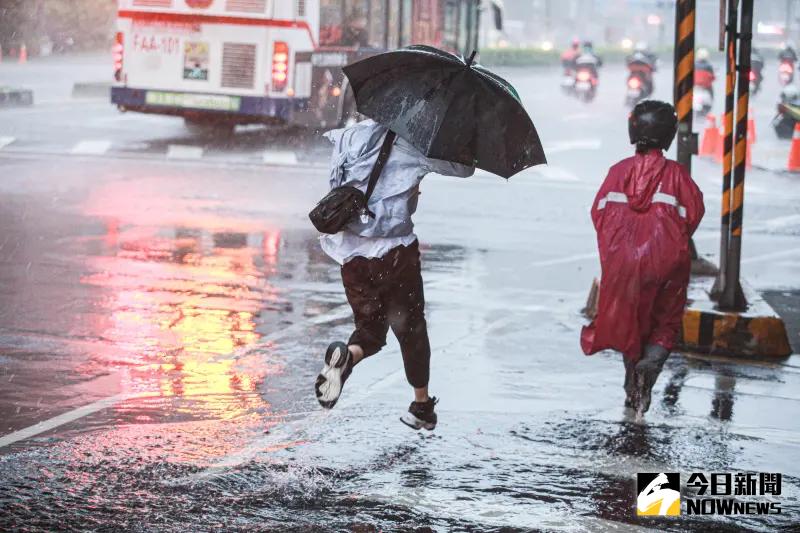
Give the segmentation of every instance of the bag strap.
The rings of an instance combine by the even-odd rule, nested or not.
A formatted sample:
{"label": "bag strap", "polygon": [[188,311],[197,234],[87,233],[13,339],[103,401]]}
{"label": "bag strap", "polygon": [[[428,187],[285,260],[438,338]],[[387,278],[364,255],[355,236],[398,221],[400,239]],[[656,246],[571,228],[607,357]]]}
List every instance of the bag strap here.
{"label": "bag strap", "polygon": [[380,150],[379,154],[370,174],[366,195],[367,203],[373,192],[385,164],[388,159],[390,153],[396,136],[396,133],[391,130],[388,130]]}

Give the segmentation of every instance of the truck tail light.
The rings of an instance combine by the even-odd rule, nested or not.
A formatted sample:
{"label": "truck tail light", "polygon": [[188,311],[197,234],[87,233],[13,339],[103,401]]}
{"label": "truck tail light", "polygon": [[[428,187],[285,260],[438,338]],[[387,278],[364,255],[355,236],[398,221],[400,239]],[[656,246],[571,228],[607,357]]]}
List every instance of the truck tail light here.
{"label": "truck tail light", "polygon": [[276,41],[273,46],[272,67],[272,90],[278,92],[282,92],[286,89],[288,80],[289,48],[287,42]]}
{"label": "truck tail light", "polygon": [[124,53],[124,41],[122,32],[117,32],[112,50],[112,54],[114,65],[114,79],[119,82],[122,81]]}

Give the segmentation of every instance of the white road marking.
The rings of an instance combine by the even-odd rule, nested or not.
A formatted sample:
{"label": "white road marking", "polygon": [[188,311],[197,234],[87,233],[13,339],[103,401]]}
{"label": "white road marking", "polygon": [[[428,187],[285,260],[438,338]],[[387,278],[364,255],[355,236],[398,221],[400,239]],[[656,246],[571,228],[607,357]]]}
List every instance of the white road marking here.
{"label": "white road marking", "polygon": [[594,252],[590,253],[587,253],[546,260],[535,261],[528,265],[532,267],[541,267],[558,265],[598,258],[598,253]]}
{"label": "white road marking", "polygon": [[775,259],[784,257],[788,257],[800,254],[800,248],[796,248],[792,249],[773,252],[752,257],[744,258],[741,261],[742,264],[746,264],[753,263]]}
{"label": "white road marking", "polygon": [[541,165],[536,167],[531,171],[537,175],[537,176],[544,179],[553,181],[572,182],[577,182],[581,181],[576,175],[562,167],[547,165]]}
{"label": "white road marking", "polygon": [[138,395],[125,392],[114,396],[108,397],[70,411],[28,427],[0,437],[0,448],[10,445],[21,440],[27,439],[96,412],[110,407],[117,403],[131,398]]}
{"label": "white road marking", "polygon": [[[54,428],[76,420],[98,411],[112,406],[117,403],[136,396],[135,394],[124,393],[102,399],[92,403],[4,436],[0,437],[0,448],[31,437]],[[292,335],[308,325],[317,325],[348,317],[352,312],[348,303],[335,307],[327,312],[261,338],[259,346],[249,346],[231,354],[226,354],[224,358],[239,357],[260,346],[267,342],[273,341],[286,336]]]}
{"label": "white road marking", "polygon": [[0,149],[2,149],[7,146],[14,142],[16,139],[15,137],[7,136],[1,136],[0,139]]}
{"label": "white road marking", "polygon": [[268,150],[263,153],[262,159],[265,164],[282,164],[293,165],[298,163],[295,152],[286,150]]}
{"label": "white road marking", "polygon": [[170,159],[200,159],[203,155],[203,148],[201,147],[187,145],[169,144],[166,156]]}
{"label": "white road marking", "polygon": [[590,139],[577,139],[553,142],[543,147],[546,155],[567,151],[576,150],[599,150],[602,145],[601,139],[595,138]]}
{"label": "white road marking", "polygon": [[112,145],[111,141],[103,140],[85,140],[77,143],[71,150],[71,154],[82,155],[101,155],[107,152]]}

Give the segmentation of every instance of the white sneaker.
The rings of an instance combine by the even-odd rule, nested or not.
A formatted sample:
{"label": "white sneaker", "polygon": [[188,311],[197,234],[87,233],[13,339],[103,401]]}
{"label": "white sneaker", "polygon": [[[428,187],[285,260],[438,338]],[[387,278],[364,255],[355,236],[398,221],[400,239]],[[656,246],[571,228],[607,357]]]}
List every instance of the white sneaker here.
{"label": "white sneaker", "polygon": [[334,342],[329,345],[325,355],[325,365],[316,379],[315,388],[316,397],[323,408],[330,409],[336,404],[341,394],[344,383],[351,373],[353,367],[352,356],[346,344],[342,342]]}

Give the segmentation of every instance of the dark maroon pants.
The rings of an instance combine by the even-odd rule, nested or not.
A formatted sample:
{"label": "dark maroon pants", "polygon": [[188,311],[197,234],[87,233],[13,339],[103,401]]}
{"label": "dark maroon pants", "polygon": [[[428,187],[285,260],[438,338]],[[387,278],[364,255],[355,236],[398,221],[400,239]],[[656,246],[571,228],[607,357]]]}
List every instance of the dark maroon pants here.
{"label": "dark maroon pants", "polygon": [[398,246],[381,258],[355,258],[342,265],[342,277],[347,299],[354,313],[355,329],[347,344],[362,346],[365,356],[375,355],[385,344],[389,326],[399,341],[407,380],[415,388],[427,386],[430,374],[429,370],[431,353],[424,310],[424,298],[418,241],[408,246]]}

